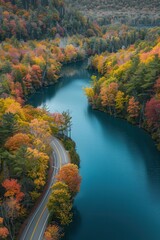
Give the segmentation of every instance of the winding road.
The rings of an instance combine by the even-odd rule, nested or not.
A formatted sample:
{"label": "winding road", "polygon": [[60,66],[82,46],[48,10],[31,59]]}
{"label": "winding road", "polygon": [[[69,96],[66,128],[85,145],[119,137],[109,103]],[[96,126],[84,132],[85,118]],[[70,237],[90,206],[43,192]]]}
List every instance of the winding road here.
{"label": "winding road", "polygon": [[43,239],[44,232],[47,224],[47,221],[49,217],[49,212],[47,208],[47,205],[48,199],[51,193],[51,187],[55,181],[55,176],[58,172],[61,167],[69,162],[69,158],[67,153],[60,141],[54,137],[52,138],[51,144],[53,151],[54,163],[52,175],[51,181],[44,197],[35,211],[30,218],[20,238],[20,240],[39,240]]}

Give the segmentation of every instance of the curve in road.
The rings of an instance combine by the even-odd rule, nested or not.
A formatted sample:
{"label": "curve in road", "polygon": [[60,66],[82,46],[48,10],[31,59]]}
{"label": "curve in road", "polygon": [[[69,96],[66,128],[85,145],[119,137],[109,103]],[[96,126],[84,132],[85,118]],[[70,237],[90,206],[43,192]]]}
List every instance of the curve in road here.
{"label": "curve in road", "polygon": [[52,175],[51,180],[49,184],[49,186],[42,200],[37,208],[33,214],[30,218],[24,230],[19,239],[22,240],[42,240],[43,238],[44,232],[46,228],[48,217],[49,219],[49,212],[47,208],[47,205],[48,199],[51,193],[51,187],[55,181],[55,176],[58,172],[61,167],[66,164],[69,163],[69,157],[66,151],[60,141],[54,137],[53,138],[51,142],[51,146],[53,150],[52,154],[53,154],[54,159],[54,163]]}

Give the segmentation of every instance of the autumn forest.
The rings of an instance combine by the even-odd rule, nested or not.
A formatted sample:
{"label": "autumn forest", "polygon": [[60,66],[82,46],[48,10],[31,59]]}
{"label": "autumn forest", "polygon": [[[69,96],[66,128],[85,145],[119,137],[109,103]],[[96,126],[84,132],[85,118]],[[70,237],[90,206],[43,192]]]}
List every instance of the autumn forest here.
{"label": "autumn forest", "polygon": [[125,119],[132,124],[144,129],[151,134],[157,148],[160,152],[160,29],[158,16],[147,20],[147,14],[139,26],[138,19],[132,24],[127,19],[114,22],[112,16],[101,19],[91,17],[85,12],[85,8],[80,8],[81,12],[77,11],[80,5],[78,0],[73,5],[72,1],[54,0],[0,0],[0,201],[0,239],[18,239],[24,227],[25,221],[42,197],[47,186],[54,161],[52,142],[55,136],[69,153],[69,163],[63,165],[55,176],[55,181],[51,188],[52,190],[47,205],[50,215],[44,235],[46,240],[57,240],[64,237],[65,229],[73,220],[73,205],[75,196],[80,190],[81,177],[79,173],[80,159],[76,151],[76,144],[71,138],[72,115],[67,111],[50,113],[46,105],[42,108],[36,108],[28,104],[28,100],[40,89],[53,85],[61,81],[63,67],[75,63],[86,61],[86,67],[92,74],[90,85],[83,90],[92,109],[99,110],[114,117]]}

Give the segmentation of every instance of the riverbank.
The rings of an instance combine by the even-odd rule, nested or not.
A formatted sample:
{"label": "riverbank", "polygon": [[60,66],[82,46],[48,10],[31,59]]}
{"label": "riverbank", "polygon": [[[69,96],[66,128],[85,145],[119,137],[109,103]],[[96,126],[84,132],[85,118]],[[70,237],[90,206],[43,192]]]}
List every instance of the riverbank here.
{"label": "riverbank", "polygon": [[160,42],[159,35],[156,35],[158,29],[150,29],[148,33],[155,31],[155,40],[151,36],[147,38],[144,45],[144,41],[138,42],[134,45],[130,46],[129,48],[120,50],[116,53],[108,54],[110,53],[104,53],[93,57],[91,63],[91,67],[99,72],[100,76],[92,76],[90,87],[86,87],[85,92],[91,105],[95,108],[104,111],[111,115],[124,118],[131,123],[142,127],[149,132],[157,143],[157,147],[160,151],[160,139],[159,135],[160,127],[159,120],[160,100],[159,96],[160,90],[160,57],[159,46]]}
{"label": "riverbank", "polygon": [[140,125],[139,123],[130,121],[128,119],[121,115],[122,116],[113,115],[115,114],[110,114],[106,111],[102,109],[99,109],[94,106],[93,107],[91,103],[90,102],[90,107],[95,111],[97,111],[105,113],[107,115],[109,115],[115,118],[121,119],[126,121],[130,124],[137,127],[137,128],[141,128],[142,129],[148,134],[151,136],[154,143],[157,148],[158,151],[160,151],[159,142],[155,140],[153,135],[152,134],[149,130],[150,129],[144,128],[146,127],[142,125],[144,124]]}
{"label": "riverbank", "polygon": [[[1,190],[2,188],[1,195],[2,200],[1,207],[1,217],[4,223],[4,228],[7,234],[12,239],[16,238],[18,232],[21,227],[24,220],[25,220],[35,203],[39,204],[39,202],[46,192],[42,191],[47,188],[46,183],[51,172],[52,168],[48,169],[51,162],[50,156],[52,151],[50,144],[51,136],[55,136],[61,133],[61,127],[65,133],[70,125],[70,116],[66,113],[50,113],[44,109],[36,108],[29,105],[22,106],[12,98],[8,98],[4,99],[0,99],[0,107],[1,122],[0,131],[4,134],[0,134],[1,138],[0,144],[1,160],[1,169],[0,174],[2,183]],[[10,202],[13,198],[17,199],[14,203],[14,212],[11,211],[10,206]],[[9,190],[13,187],[18,190]],[[12,220],[14,218],[14,226]],[[76,155],[73,150],[72,148],[74,155]]]}
{"label": "riverbank", "polygon": [[80,192],[75,199],[74,204],[74,220],[66,230],[65,240],[72,240],[91,239],[95,240],[104,238],[119,240],[120,235],[123,240],[159,239],[159,217],[157,213],[160,211],[160,170],[159,153],[149,135],[144,130],[131,125],[127,121],[112,117],[104,113],[98,111],[94,111],[89,107],[87,99],[84,94],[83,88],[88,86],[90,82],[90,75],[88,71],[78,66],[69,67],[65,70],[66,74],[62,80],[54,86],[42,90],[34,95],[30,102],[33,106],[40,107],[46,104],[50,112],[62,112],[68,108],[72,117],[72,128],[71,137],[76,142],[77,150],[81,160],[80,173],[83,179]]}

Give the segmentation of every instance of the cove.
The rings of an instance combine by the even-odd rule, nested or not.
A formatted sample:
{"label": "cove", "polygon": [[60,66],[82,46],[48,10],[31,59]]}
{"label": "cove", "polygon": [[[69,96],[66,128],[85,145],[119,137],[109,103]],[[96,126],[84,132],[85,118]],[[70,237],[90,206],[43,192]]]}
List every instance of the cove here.
{"label": "cove", "polygon": [[77,64],[65,67],[63,71],[64,75],[60,82],[55,86],[52,86],[39,91],[31,98],[29,103],[36,107],[46,105],[51,112],[59,111],[60,112],[69,110],[72,117],[72,139],[76,142],[77,148],[81,161],[80,173],[82,177],[81,189],[75,200],[74,209],[75,215],[74,220],[66,232],[65,240],[160,240],[160,154],[157,150],[154,143],[149,135],[143,130],[131,125],[124,120],[114,118],[105,114],[91,109],[83,92],[82,88],[89,85],[90,73],[85,68],[85,64]]}

